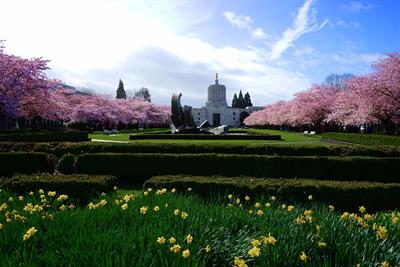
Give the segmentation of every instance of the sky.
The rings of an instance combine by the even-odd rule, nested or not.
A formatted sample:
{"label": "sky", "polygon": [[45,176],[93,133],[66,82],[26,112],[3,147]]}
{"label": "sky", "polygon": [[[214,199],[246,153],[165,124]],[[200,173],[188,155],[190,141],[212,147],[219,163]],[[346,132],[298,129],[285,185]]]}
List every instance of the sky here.
{"label": "sky", "polygon": [[6,40],[6,53],[17,55],[25,58],[42,57],[50,60],[48,76],[62,81],[71,86],[87,88],[96,93],[115,95],[119,79],[123,80],[126,90],[132,91],[142,87],[149,88],[153,103],[170,104],[172,94],[182,92],[182,104],[198,107],[205,105],[207,94],[207,87],[214,82],[215,73],[219,73],[219,82],[227,87],[227,101],[230,105],[234,93],[240,91],[249,92],[254,105],[261,106],[281,100],[290,100],[296,92],[307,89],[314,83],[321,83],[329,73],[351,73],[357,75],[370,73],[372,63],[389,52],[400,51],[400,0],[364,0],[360,1],[324,0],[224,0],[188,1],[76,0],[0,0],[0,40]]}

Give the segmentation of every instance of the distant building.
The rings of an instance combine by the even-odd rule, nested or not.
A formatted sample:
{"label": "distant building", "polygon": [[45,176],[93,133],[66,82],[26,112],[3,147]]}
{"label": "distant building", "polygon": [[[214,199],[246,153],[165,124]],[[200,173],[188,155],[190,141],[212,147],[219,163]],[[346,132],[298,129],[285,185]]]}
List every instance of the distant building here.
{"label": "distant building", "polygon": [[219,83],[218,74],[216,74],[215,84],[211,84],[208,88],[208,95],[206,105],[200,108],[192,108],[193,117],[197,125],[201,124],[202,122],[206,120],[214,127],[221,125],[228,125],[233,127],[237,127],[241,125],[241,119],[247,116],[251,113],[258,110],[262,109],[264,107],[231,108],[227,105],[226,96],[226,89],[225,85]]}

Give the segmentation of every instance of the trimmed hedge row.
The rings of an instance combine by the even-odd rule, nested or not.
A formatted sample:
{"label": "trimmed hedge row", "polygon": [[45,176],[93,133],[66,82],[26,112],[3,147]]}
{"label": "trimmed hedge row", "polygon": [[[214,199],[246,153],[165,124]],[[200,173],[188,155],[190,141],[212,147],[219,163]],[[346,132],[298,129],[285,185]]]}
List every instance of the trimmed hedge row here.
{"label": "trimmed hedge row", "polygon": [[189,187],[193,188],[193,192],[205,196],[213,197],[217,194],[226,194],[230,193],[242,197],[246,195],[265,194],[278,196],[280,199],[305,202],[308,195],[312,194],[315,201],[331,204],[340,209],[349,211],[356,210],[362,205],[366,206],[369,211],[400,208],[400,183],[392,183],[388,184],[375,182],[350,182],[308,179],[278,179],[246,177],[228,177],[214,176],[210,177],[198,176],[181,176],[156,176],[145,182],[144,187],[164,188],[176,188],[180,191],[184,192]]}
{"label": "trimmed hedge row", "polygon": [[10,133],[4,132],[0,133],[0,141],[17,142],[57,142],[66,141],[75,142],[86,141],[90,140],[88,137],[88,132],[80,131],[51,132],[31,131],[30,132],[24,131],[21,132],[15,131],[8,132]]}
{"label": "trimmed hedge row", "polygon": [[348,133],[344,133],[326,132],[328,133],[323,133],[320,135],[324,138],[337,140],[366,145],[383,145],[400,146],[400,136],[381,135],[373,134],[364,134]]}
{"label": "trimmed hedge row", "polygon": [[59,158],[65,154],[100,153],[104,152],[127,153],[175,153],[179,154],[188,153],[210,153],[233,154],[263,155],[300,156],[363,156],[386,157],[400,157],[400,147],[388,146],[338,146],[332,145],[328,146],[318,145],[309,145],[289,144],[273,145],[251,144],[247,145],[237,144],[224,145],[214,144],[183,144],[135,143],[122,144],[114,143],[89,142],[73,143],[68,142],[56,143],[20,143],[0,142],[0,152],[21,151],[29,151],[44,152],[54,154]]}
{"label": "trimmed hedge row", "polygon": [[310,156],[304,157],[241,155],[203,154],[141,154],[119,153],[98,153],[96,154],[82,154],[77,157],[75,166],[77,173],[96,174],[110,174],[122,177],[134,177],[138,181],[155,175],[170,174],[211,175],[234,176],[242,175],[260,177],[283,178],[306,178],[344,180],[362,180],[386,182],[400,181],[400,158],[353,157],[320,157]]}
{"label": "trimmed hedge row", "polygon": [[112,191],[114,186],[117,184],[117,178],[114,176],[103,176],[75,175],[54,175],[46,174],[24,175],[19,174],[7,179],[1,181],[0,186],[9,191],[16,193],[26,194],[28,192],[42,189],[46,191],[55,191],[59,194],[66,194],[72,198],[77,199],[81,202],[87,202],[91,198],[102,192],[108,193]]}
{"label": "trimmed hedge row", "polygon": [[183,140],[282,140],[280,135],[269,135],[263,134],[259,135],[255,134],[245,135],[229,135],[223,134],[219,135],[199,134],[148,134],[144,135],[138,134],[133,134],[128,136],[130,140],[136,140],[159,139]]}
{"label": "trimmed hedge row", "polygon": [[27,174],[39,172],[46,172],[53,173],[57,160],[53,157],[45,153],[37,152],[32,153],[22,152],[12,152],[10,153],[0,153],[0,162],[1,166],[0,171],[0,176],[10,176],[17,172]]}

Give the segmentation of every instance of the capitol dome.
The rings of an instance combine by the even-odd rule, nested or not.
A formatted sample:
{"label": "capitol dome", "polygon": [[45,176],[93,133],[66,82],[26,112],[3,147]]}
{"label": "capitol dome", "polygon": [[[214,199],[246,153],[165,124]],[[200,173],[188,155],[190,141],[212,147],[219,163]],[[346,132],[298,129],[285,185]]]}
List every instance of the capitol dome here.
{"label": "capitol dome", "polygon": [[226,94],[226,88],[224,85],[220,84],[219,85],[218,74],[217,72],[216,75],[215,84],[210,85],[208,88],[208,98],[206,104],[207,107],[227,107]]}

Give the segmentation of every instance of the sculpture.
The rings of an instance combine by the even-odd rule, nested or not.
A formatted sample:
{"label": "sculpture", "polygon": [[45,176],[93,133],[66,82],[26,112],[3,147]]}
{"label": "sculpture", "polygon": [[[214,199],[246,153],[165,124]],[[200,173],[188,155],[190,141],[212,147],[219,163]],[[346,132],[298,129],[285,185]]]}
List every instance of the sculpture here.
{"label": "sculpture", "polygon": [[187,134],[213,134],[217,135],[227,132],[228,126],[224,125],[213,128],[209,128],[209,122],[206,120],[197,127],[194,120],[192,113],[192,107],[186,105],[182,108],[180,101],[182,94],[180,93],[179,95],[173,94],[171,101],[171,122],[172,120],[171,128],[171,132],[174,134],[182,133]]}

